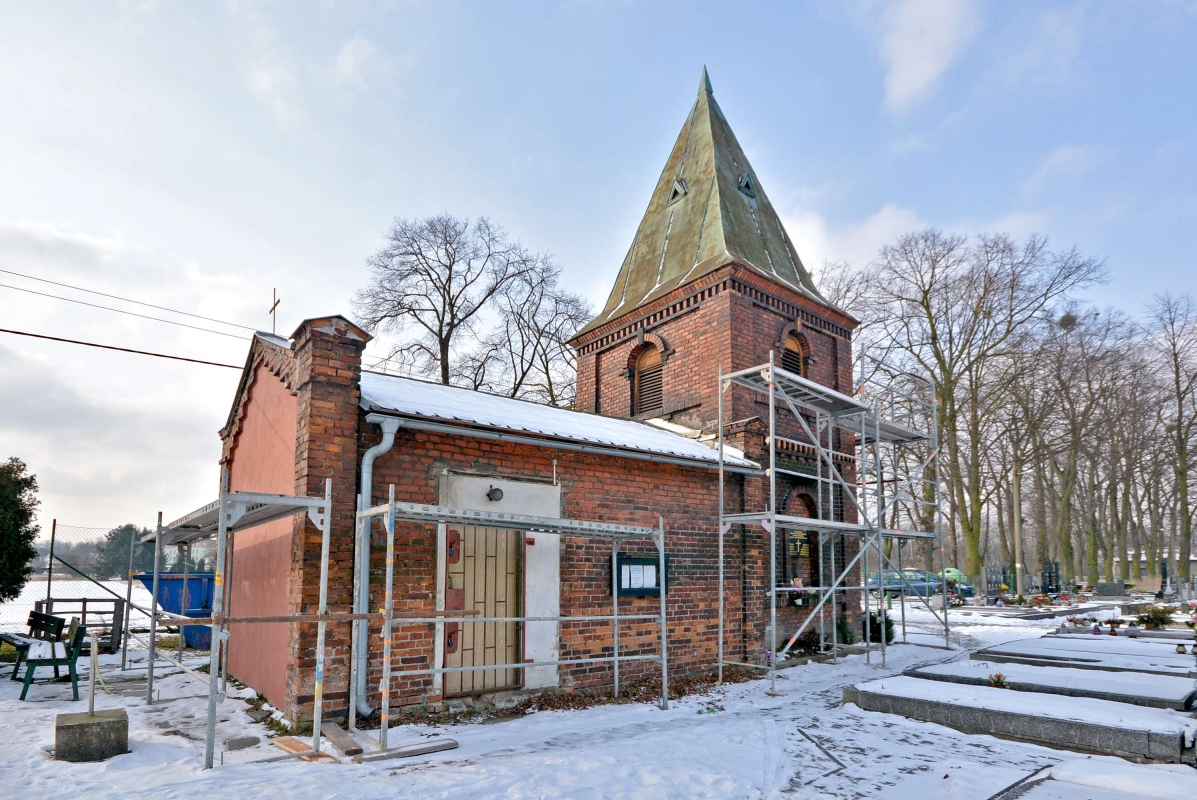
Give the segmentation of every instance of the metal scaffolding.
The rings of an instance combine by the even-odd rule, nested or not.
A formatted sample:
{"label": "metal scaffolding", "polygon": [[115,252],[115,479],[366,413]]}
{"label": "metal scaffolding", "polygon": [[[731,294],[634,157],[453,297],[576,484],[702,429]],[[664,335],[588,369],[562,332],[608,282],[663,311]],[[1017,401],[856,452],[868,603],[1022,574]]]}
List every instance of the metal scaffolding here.
{"label": "metal scaffolding", "polygon": [[[230,623],[291,622],[318,621],[317,635],[312,749],[287,758],[318,753],[321,732],[326,625],[331,619],[327,612],[327,590],[331,524],[332,481],[326,478],[324,497],[312,497],[249,492],[229,492],[228,471],[222,468],[218,499],[171,523],[163,526],[160,513],[154,536],[155,556],[147,682],[147,705],[153,702],[154,663],[157,658],[163,658],[208,684],[207,725],[204,766],[211,769],[214,761],[216,715],[218,704],[224,701],[227,687],[227,643]],[[233,557],[232,533],[305,512],[322,533],[319,605],[318,614],[238,618],[230,616]],[[190,547],[194,542],[215,537],[217,542],[211,618],[197,619],[162,611],[157,607],[162,548],[168,546]],[[160,617],[178,621],[181,641],[184,623],[210,625],[211,633],[208,676],[202,676],[182,664],[181,656],[177,661],[156,651],[156,623]]]}
{"label": "metal scaffolding", "polygon": [[[385,606],[377,613],[328,613],[327,605],[332,493],[331,479],[326,480],[324,497],[311,497],[228,491],[228,471],[222,470],[219,499],[167,525],[159,519],[155,532],[144,540],[156,543],[147,682],[147,705],[153,702],[153,665],[161,658],[208,685],[208,709],[204,767],[211,768],[214,762],[216,710],[226,697],[229,624],[317,622],[312,743],[310,749],[264,760],[273,761],[315,756],[320,752],[325,668],[325,637],[327,624],[371,620],[381,622],[383,659],[381,727],[376,741],[355,726],[355,703],[349,701],[349,729],[365,738],[369,746],[385,753],[388,747],[390,681],[393,675],[430,675],[458,672],[597,663],[613,664],[615,696],[619,695],[620,663],[649,660],[660,664],[662,687],[660,707],[668,709],[668,672],[666,614],[664,523],[660,517],[656,528],[459,509],[394,501],[394,485],[390,487],[390,503],[357,512],[359,524],[368,526],[373,518],[382,518],[387,534]],[[439,525],[468,525],[570,536],[605,538],[612,540],[612,614],[592,615],[482,618],[472,611],[435,610],[431,613],[395,613],[393,609],[394,534],[397,520]],[[395,620],[407,625],[443,626],[448,620],[460,624],[500,622],[576,622],[609,621],[613,627],[613,652],[611,656],[465,667],[392,670],[392,630]],[[306,512],[321,533],[319,613],[266,616],[231,616],[231,584],[234,532]],[[190,547],[195,541],[216,538],[215,588],[210,618],[194,618],[167,612],[157,606],[162,547]],[[659,614],[620,615],[616,560],[623,540],[651,538],[657,547],[661,584]],[[180,625],[209,625],[212,633],[208,675],[201,674],[156,648],[156,629],[159,618]],[[620,655],[620,622],[656,623],[659,629],[660,654]]]}
{"label": "metal scaffolding", "polygon": [[[769,363],[718,376],[719,524],[718,553],[719,594],[718,625],[719,679],[725,664],[767,668],[772,692],[776,693],[776,667],[810,626],[818,624],[820,649],[839,655],[839,605],[857,591],[863,598],[866,662],[872,658],[870,554],[875,552],[880,597],[893,592],[902,596],[903,640],[905,636],[905,596],[912,587],[902,564],[902,547],[907,541],[938,541],[942,530],[936,455],[939,448],[936,403],[923,397],[919,378],[895,370],[883,361],[862,356],[854,398],[777,367],[771,351]],[[725,659],[725,539],[733,525],[758,526],[769,534],[769,578],[764,583],[769,616],[767,664],[761,665]],[[725,395],[734,385],[768,399],[764,508],[729,512],[726,505],[725,430],[730,424],[725,418]],[[778,582],[778,532],[817,534],[818,586],[802,586]],[[816,497],[814,516],[785,513],[778,507],[778,475],[792,482],[813,483]],[[778,598],[818,599],[779,652]],[[940,540],[942,615],[920,591],[914,593],[942,625],[948,645],[947,594],[943,548]],[[934,520],[934,532],[898,529],[896,521],[902,508],[910,520]],[[841,543],[848,538],[859,541],[858,553],[846,560]],[[885,611],[881,612],[881,664],[886,664]],[[862,577],[859,585],[848,585],[851,572],[860,563]],[[897,572],[898,586],[890,587],[886,581],[885,567]],[[896,566],[885,544],[898,545]],[[779,410],[786,421],[786,437],[779,432]],[[827,607],[831,609],[830,625],[825,619]]]}
{"label": "metal scaffolding", "polygon": [[[442,675],[450,673],[603,663],[612,663],[615,697],[620,695],[620,662],[651,660],[659,663],[661,675],[661,709],[668,709],[668,672],[666,610],[666,565],[663,517],[655,528],[454,508],[395,501],[395,486],[391,484],[389,503],[358,511],[359,525],[369,526],[376,517],[382,521],[386,532],[386,557],[382,639],[382,660],[380,726],[376,746],[386,751],[390,712],[390,688],[393,677],[409,675]],[[612,655],[457,667],[436,667],[393,670],[391,619],[392,621],[395,521],[436,524],[440,534],[449,526],[468,525],[567,536],[580,536],[609,539],[612,543],[611,556],[612,613],[608,615],[489,617],[470,616],[469,612],[452,617],[459,624],[551,622],[557,624],[575,622],[611,622],[613,635]],[[651,538],[657,548],[660,614],[620,615],[617,559],[623,540]],[[659,630],[659,654],[620,655],[620,622],[656,622]],[[426,620],[402,619],[404,624],[421,623],[442,626],[449,617],[442,607]],[[349,730],[362,736],[373,745],[368,733],[356,727],[356,706],[349,702]],[[355,660],[350,666],[355,673],[358,666]]]}

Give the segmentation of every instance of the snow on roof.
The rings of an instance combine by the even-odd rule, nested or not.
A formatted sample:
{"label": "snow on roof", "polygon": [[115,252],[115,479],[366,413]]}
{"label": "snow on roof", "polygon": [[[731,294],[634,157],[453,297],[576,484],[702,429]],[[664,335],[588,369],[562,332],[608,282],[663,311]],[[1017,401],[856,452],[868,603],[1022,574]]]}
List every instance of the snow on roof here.
{"label": "snow on roof", "polygon": [[272,333],[261,331],[256,331],[254,335],[261,338],[264,340],[280,346],[286,349],[291,349],[291,344],[289,340],[284,337]]}
{"label": "snow on roof", "polygon": [[[715,464],[718,460],[717,450],[688,438],[635,421],[618,419],[493,395],[476,391],[406,378],[363,371],[361,377],[362,406],[368,410],[460,423],[542,437],[547,437]],[[725,462],[731,466],[756,468],[756,463],[729,455],[725,452]]]}

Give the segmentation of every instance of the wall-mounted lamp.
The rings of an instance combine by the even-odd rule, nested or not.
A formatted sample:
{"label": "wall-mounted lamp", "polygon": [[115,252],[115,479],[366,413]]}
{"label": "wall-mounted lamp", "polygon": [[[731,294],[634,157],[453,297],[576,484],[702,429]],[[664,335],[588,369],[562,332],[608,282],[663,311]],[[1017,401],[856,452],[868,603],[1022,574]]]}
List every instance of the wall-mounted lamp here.
{"label": "wall-mounted lamp", "polygon": [[504,496],[503,489],[491,486],[486,495],[489,500],[495,502],[501,501]]}

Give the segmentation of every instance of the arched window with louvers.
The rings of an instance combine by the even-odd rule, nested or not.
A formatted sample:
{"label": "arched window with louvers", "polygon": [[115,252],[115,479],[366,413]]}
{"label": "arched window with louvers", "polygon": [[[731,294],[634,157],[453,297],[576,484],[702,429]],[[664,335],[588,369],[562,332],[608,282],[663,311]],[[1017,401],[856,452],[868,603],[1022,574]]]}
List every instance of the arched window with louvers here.
{"label": "arched window with louvers", "polygon": [[646,344],[636,358],[633,374],[632,396],[633,400],[633,415],[640,415],[660,410],[663,404],[662,382],[663,362],[661,351],[654,344]]}
{"label": "arched window with louvers", "polygon": [[805,377],[807,352],[805,350],[804,343],[795,334],[790,334],[785,337],[783,350],[781,356],[781,368],[791,373]]}

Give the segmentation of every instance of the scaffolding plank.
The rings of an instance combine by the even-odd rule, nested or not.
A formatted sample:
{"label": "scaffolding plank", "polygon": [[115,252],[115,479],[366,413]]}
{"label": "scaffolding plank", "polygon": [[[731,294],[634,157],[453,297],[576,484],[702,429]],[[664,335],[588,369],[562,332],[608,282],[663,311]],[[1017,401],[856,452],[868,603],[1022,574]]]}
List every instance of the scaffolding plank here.
{"label": "scaffolding plank", "polygon": [[[799,530],[810,530],[848,535],[866,536],[874,531],[870,525],[804,517],[798,517],[762,512],[750,512],[737,514],[727,514],[722,517],[723,521],[732,524],[759,524],[768,520],[773,520],[778,529]],[[935,539],[935,533],[890,529],[880,529],[882,537],[897,539]]]}
{"label": "scaffolding plank", "polygon": [[448,738],[411,744],[389,749],[385,751],[355,756],[353,760],[357,764],[399,758],[403,758],[429,754],[447,750],[456,749],[459,745],[456,740]]}
{"label": "scaffolding plank", "polygon": [[354,739],[351,735],[341,728],[334,722],[325,722],[321,728],[323,735],[329,739],[330,743],[346,756],[354,756],[363,752],[363,746]]}
{"label": "scaffolding plank", "polygon": [[[652,528],[591,521],[483,511],[397,501],[394,505],[396,519],[434,524],[475,525],[511,530],[534,531],[561,535],[615,538],[645,537],[655,535],[656,529]],[[359,518],[389,514],[390,504],[384,504],[358,512]]]}

